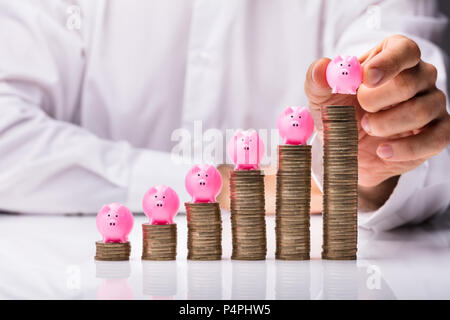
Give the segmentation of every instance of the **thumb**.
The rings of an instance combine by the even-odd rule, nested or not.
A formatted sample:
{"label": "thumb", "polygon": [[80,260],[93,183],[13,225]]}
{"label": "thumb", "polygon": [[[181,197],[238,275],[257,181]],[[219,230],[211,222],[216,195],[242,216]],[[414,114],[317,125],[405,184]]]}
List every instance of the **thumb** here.
{"label": "thumb", "polygon": [[313,108],[318,107],[326,101],[331,98],[332,92],[330,87],[326,79],[326,71],[327,67],[331,60],[327,58],[321,58],[310,65],[306,77],[305,84],[304,88],[311,107]]}
{"label": "thumb", "polygon": [[331,60],[327,58],[322,58],[312,63],[308,70],[306,77],[305,84],[305,92],[309,102],[309,108],[314,121],[316,130],[320,133],[322,131],[321,110],[320,112],[321,105],[325,104],[332,96],[332,91],[326,79],[326,70]]}

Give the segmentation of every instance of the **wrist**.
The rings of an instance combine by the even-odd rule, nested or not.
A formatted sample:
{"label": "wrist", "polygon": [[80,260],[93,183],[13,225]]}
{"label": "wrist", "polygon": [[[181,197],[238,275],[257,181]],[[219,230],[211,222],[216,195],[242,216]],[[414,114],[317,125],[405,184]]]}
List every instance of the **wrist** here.
{"label": "wrist", "polygon": [[382,206],[383,206],[390,196],[397,185],[400,175],[394,176],[386,180],[375,186],[370,187],[362,186],[358,186],[358,207],[359,211],[364,212],[368,212],[378,210]]}

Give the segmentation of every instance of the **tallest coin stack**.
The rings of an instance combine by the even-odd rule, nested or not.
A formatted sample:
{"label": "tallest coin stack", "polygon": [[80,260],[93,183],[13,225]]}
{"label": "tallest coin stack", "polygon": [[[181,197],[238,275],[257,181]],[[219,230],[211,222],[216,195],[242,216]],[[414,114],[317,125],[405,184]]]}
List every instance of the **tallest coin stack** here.
{"label": "tallest coin stack", "polygon": [[324,145],[323,163],[324,167],[323,188],[324,195],[323,200],[323,245],[322,258],[334,260],[356,260],[357,244],[357,217],[358,197],[357,193],[358,171],[358,131],[354,106],[327,106],[322,108],[323,133]]}

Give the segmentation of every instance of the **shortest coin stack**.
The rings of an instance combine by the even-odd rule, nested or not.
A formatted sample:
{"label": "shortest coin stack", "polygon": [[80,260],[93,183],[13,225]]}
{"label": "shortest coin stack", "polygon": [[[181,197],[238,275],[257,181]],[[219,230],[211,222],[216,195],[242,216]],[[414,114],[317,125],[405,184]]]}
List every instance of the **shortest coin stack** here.
{"label": "shortest coin stack", "polygon": [[111,242],[105,243],[101,241],[96,241],[96,253],[95,260],[102,261],[124,261],[129,260],[131,250],[131,246],[129,242],[122,243],[118,242],[117,243]]}
{"label": "shortest coin stack", "polygon": [[143,238],[143,245],[142,260],[175,260],[177,253],[177,224],[156,225],[146,224],[142,224]]}
{"label": "shortest coin stack", "polygon": [[187,258],[190,260],[220,260],[222,256],[222,225],[220,208],[218,202],[214,203],[185,203],[187,217],[188,235],[188,254]]}

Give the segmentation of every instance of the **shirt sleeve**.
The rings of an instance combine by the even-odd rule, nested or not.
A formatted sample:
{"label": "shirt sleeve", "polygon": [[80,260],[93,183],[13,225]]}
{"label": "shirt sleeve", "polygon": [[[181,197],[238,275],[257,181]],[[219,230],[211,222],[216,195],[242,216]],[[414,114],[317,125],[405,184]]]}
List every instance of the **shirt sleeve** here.
{"label": "shirt sleeve", "polygon": [[180,195],[182,200],[187,199],[182,178],[188,170],[188,165],[175,161],[169,153],[134,148],[128,142],[103,140],[90,132],[69,122],[76,122],[85,65],[85,57],[82,31],[69,29],[66,25],[66,9],[68,5],[63,1],[46,2],[0,1],[0,152],[0,211],[27,213],[59,214],[64,213],[96,213],[103,203],[122,202],[134,211],[141,211],[141,198],[149,186],[163,183],[172,186]]}
{"label": "shirt sleeve", "polygon": [[[323,48],[323,55],[332,57],[338,54],[361,55],[377,44],[385,38],[394,34],[403,34],[416,41],[421,49],[423,60],[435,65],[438,71],[437,87],[447,93],[446,57],[439,46],[442,42],[447,19],[438,13],[436,1],[404,0],[394,1],[386,0],[384,1],[352,1],[352,12],[356,13],[354,17],[348,17],[348,11],[343,4],[331,1],[327,2],[325,8]],[[402,174],[392,194],[383,206],[374,212],[360,214],[360,226],[376,230],[388,230],[405,224],[421,222],[434,215],[445,211],[450,203],[450,174],[448,167],[450,160],[450,152],[448,148],[408,173]],[[316,138],[313,143],[313,152],[320,157],[321,141]],[[317,181],[321,182],[321,170],[317,165],[312,169]],[[447,99],[447,109],[449,109],[448,98]],[[320,164],[322,159],[316,159]]]}

